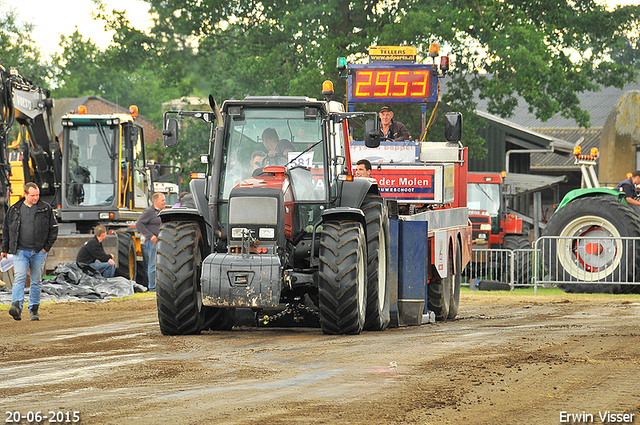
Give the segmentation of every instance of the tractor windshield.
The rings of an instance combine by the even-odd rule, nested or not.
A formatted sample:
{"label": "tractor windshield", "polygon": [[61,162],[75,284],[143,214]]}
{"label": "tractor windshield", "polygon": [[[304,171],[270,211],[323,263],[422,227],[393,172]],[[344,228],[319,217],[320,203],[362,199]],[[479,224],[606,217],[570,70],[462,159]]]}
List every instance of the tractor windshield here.
{"label": "tractor windshield", "polygon": [[326,198],[325,181],[324,144],[318,142],[322,140],[322,118],[318,116],[304,118],[304,109],[243,108],[241,116],[230,116],[226,128],[222,175],[220,198],[227,201],[232,188],[242,181],[258,174],[264,165],[286,165],[290,172],[297,201],[315,201]]}
{"label": "tractor windshield", "polygon": [[117,137],[114,127],[106,126],[75,126],[69,128],[68,138],[65,142],[66,157],[68,160],[65,167],[63,181],[67,181],[66,198],[69,205],[76,206],[89,206],[108,205],[113,202],[114,194],[114,173],[112,160],[114,141]]}
{"label": "tractor windshield", "polygon": [[498,216],[500,209],[501,191],[501,186],[497,184],[477,183],[469,184],[467,190],[467,205],[470,210],[486,211],[491,216]]}

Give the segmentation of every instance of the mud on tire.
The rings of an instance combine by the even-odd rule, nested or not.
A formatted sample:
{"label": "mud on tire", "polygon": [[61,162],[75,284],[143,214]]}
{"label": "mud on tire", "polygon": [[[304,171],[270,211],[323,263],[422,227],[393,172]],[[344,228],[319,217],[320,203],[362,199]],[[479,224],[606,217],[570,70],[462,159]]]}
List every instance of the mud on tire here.
{"label": "mud on tire", "polygon": [[230,329],[233,325],[235,311],[231,309],[221,309],[203,306],[200,285],[201,266],[204,246],[200,226],[194,222],[164,222],[159,231],[156,264],[156,292],[158,315],[161,332],[166,335],[176,335],[197,334],[206,329]]}
{"label": "mud on tire", "polygon": [[366,303],[366,244],[363,227],[359,222],[353,221],[340,220],[324,222],[320,245],[320,254],[318,294],[320,323],[323,334],[359,334],[363,329],[365,323]]}
{"label": "mud on tire", "polygon": [[365,198],[361,207],[365,215],[367,235],[367,305],[365,326],[366,330],[380,331],[386,329],[390,322],[389,301],[389,289],[387,273],[389,269],[389,223],[386,209],[381,196],[369,194]]}
{"label": "mud on tire", "polygon": [[[552,280],[571,281],[583,281],[592,279],[598,282],[635,281],[634,271],[640,260],[640,249],[636,243],[635,248],[630,240],[603,239],[602,242],[583,239],[589,237],[615,238],[620,237],[640,237],[640,220],[632,208],[618,201],[613,197],[602,196],[580,198],[568,203],[552,215],[542,235],[550,236],[573,237],[554,240],[544,239],[542,248],[545,270],[550,273]],[[597,284],[573,284],[559,285],[565,292],[596,293],[627,293],[637,290],[637,285]],[[593,249],[598,250],[597,255],[593,255]]]}

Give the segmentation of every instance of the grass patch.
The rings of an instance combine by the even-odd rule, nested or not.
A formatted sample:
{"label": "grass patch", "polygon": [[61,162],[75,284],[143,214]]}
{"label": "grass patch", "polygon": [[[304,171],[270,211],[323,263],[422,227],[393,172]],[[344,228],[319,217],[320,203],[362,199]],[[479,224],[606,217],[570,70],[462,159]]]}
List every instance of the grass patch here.
{"label": "grass patch", "polygon": [[581,294],[567,293],[556,287],[538,287],[536,292],[533,286],[529,287],[517,287],[510,291],[488,291],[472,290],[468,287],[463,286],[461,289],[461,294],[465,294],[466,296],[479,297],[501,296],[506,297],[519,297],[526,296],[555,299],[560,300],[564,299],[568,300],[575,299],[586,300],[593,299],[604,300],[608,299],[615,300],[622,300],[626,299],[640,301],[640,294]]}

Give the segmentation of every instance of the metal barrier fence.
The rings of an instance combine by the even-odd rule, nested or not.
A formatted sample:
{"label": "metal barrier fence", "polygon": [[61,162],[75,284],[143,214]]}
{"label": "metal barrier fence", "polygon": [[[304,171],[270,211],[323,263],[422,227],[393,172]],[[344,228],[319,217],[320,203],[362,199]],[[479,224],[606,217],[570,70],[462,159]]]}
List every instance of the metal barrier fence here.
{"label": "metal barrier fence", "polygon": [[540,284],[571,285],[628,285],[637,284],[639,280],[640,266],[637,261],[640,255],[640,239],[631,237],[606,237],[546,236],[538,239],[534,245],[534,263],[539,266],[533,268],[534,276],[533,280],[536,287]]}
{"label": "metal barrier fence", "polygon": [[[595,292],[609,292],[618,293],[627,291],[630,287],[621,289],[615,285],[640,285],[640,238],[626,237],[604,237],[544,236],[535,241],[533,249],[510,250],[506,249],[473,249],[471,260],[463,272],[463,283],[475,289],[512,289],[519,286],[533,286],[537,294],[537,286],[544,285],[562,286],[567,292],[572,292],[571,284],[576,286],[575,292],[590,292],[583,289],[591,289]],[[578,290],[578,285],[591,285],[582,287]]]}
{"label": "metal barrier fence", "polygon": [[529,249],[507,250],[509,249],[476,249],[472,251],[471,260],[463,272],[464,282],[473,288],[479,286],[481,290],[483,286],[489,289],[512,289],[517,286],[528,286],[532,285],[532,279],[531,262],[533,250]]}

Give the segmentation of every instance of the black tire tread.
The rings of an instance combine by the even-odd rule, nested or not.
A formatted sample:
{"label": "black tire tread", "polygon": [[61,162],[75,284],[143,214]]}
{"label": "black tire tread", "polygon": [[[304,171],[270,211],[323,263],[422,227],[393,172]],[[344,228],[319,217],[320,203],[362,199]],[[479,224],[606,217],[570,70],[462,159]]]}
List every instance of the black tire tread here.
{"label": "black tire tread", "polygon": [[[595,215],[600,216],[607,213],[611,219],[607,218],[618,230],[621,236],[640,237],[640,218],[631,207],[610,196],[589,196],[576,199],[566,204],[551,216],[542,234],[544,236],[558,236],[569,222],[575,218],[586,215]],[[563,285],[557,285],[566,292],[573,293],[609,293],[616,294],[636,292],[640,286],[636,285],[596,284],[579,284]],[[552,244],[550,257],[546,254],[543,260],[545,269],[556,275],[555,262],[548,259],[557,258],[556,249]],[[640,250],[636,249],[633,260],[628,262],[638,264],[640,261]],[[636,276],[630,276],[630,269],[628,273],[630,281],[635,281]],[[567,274],[563,269],[561,274]]]}
{"label": "black tire tread", "polygon": [[[454,278],[451,272],[449,272],[446,278],[435,279],[429,282],[427,286],[427,301],[428,309],[434,312],[437,321],[446,321],[449,315],[453,282]],[[451,263],[449,260],[450,268],[451,270]]]}
{"label": "black tire tread", "polygon": [[156,265],[157,303],[158,315],[161,332],[166,335],[183,335],[200,333],[203,325],[203,319],[198,305],[196,285],[193,280],[199,278],[196,264],[201,236],[199,225],[194,222],[168,222],[162,224],[158,237],[157,261]]}
{"label": "black tire tread", "polygon": [[[462,253],[460,244],[457,244],[457,247],[455,257],[455,270],[457,271],[454,275],[454,269],[450,265],[450,271],[453,275],[453,286],[451,294],[451,299],[447,316],[447,319],[450,320],[454,319],[457,315],[459,308],[460,290],[461,286],[462,268]],[[449,260],[453,263],[453,257]]]}
{"label": "black tire tread", "polygon": [[367,235],[367,308],[365,326],[365,330],[380,331],[386,329],[390,322],[389,301],[389,289],[388,280],[384,285],[385,294],[384,297],[384,305],[380,306],[379,293],[379,258],[380,232],[384,232],[383,236],[386,244],[385,267],[388,273],[390,256],[389,251],[389,230],[388,219],[382,197],[379,195],[367,194],[363,202],[361,208],[365,215]]}
{"label": "black tire tread", "polygon": [[118,245],[118,262],[116,272],[119,275],[131,280],[136,280],[137,276],[137,264],[132,267],[130,265],[130,261],[136,262],[136,256],[135,247],[131,233],[125,232],[118,232],[116,233]]}
{"label": "black tire tread", "polygon": [[364,318],[360,318],[357,282],[358,278],[358,262],[359,250],[365,247],[364,232],[361,224],[355,221],[328,221],[324,223],[320,244],[320,254],[318,296],[321,330],[326,334],[358,334],[362,331],[364,324]]}

